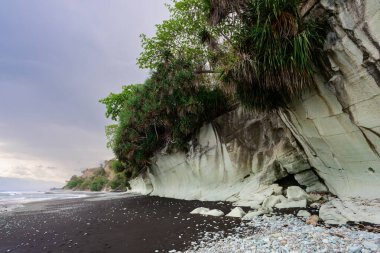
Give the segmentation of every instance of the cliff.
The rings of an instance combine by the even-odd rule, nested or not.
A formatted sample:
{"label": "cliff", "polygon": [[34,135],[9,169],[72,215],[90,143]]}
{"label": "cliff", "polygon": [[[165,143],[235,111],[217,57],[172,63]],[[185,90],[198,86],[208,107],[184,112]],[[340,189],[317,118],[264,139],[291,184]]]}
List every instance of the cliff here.
{"label": "cliff", "polygon": [[380,12],[380,2],[369,1],[323,1],[312,11],[311,16],[316,12],[328,13],[330,16],[329,21],[333,30],[328,35],[325,49],[331,65],[315,76],[316,89],[305,95],[302,100],[290,105],[290,109],[282,112],[281,117],[304,149],[310,163],[317,170],[320,177],[324,179],[331,192],[343,197],[360,197],[375,198],[380,196],[380,188],[378,184],[380,177],[380,95],[379,48],[380,30],[379,24]]}
{"label": "cliff", "polygon": [[188,153],[156,154],[151,169],[144,175],[130,182],[133,191],[161,196],[186,199],[219,200],[233,201],[237,205],[259,207],[270,195],[280,195],[289,184],[302,186],[308,192],[330,192],[340,199],[331,198],[322,206],[320,215],[325,219],[334,222],[343,222],[348,220],[380,223],[380,93],[380,25],[380,2],[368,0],[354,1],[322,0],[320,1],[309,1],[304,5],[303,13],[309,16],[326,16],[332,29],[326,38],[325,51],[328,60],[327,64],[314,75],[315,87],[285,109],[275,113],[255,113],[245,111],[241,108],[222,116],[203,127],[190,144],[191,148]]}

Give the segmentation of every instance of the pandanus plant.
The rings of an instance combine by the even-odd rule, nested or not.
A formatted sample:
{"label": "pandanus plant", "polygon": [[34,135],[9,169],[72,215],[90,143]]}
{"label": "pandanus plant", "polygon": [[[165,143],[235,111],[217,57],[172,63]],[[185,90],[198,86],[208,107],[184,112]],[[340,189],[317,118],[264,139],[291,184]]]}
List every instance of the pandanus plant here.
{"label": "pandanus plant", "polygon": [[218,0],[205,0],[205,5],[209,7],[209,22],[214,25],[223,22],[227,19],[237,19],[239,23],[238,28],[231,38],[231,47],[220,59],[221,78],[225,90],[233,94],[244,105],[250,108],[269,110],[285,106],[313,84],[312,76],[318,52],[322,48],[324,35],[320,24],[313,21],[307,21],[299,15],[300,0],[240,0],[236,1]]}

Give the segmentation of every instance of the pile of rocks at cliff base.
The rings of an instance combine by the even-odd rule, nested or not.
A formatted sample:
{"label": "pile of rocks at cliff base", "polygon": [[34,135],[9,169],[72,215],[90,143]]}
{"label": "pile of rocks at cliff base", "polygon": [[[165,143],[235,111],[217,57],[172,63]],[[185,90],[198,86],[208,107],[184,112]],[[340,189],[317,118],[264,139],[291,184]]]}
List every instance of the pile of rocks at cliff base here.
{"label": "pile of rocks at cliff base", "polygon": [[323,226],[310,226],[300,219],[292,215],[274,216],[269,217],[265,215],[257,217],[237,228],[235,233],[225,236],[223,232],[211,233],[207,233],[198,241],[192,243],[192,247],[185,252],[202,252],[206,253],[231,252],[257,253],[262,252],[336,252],[365,253],[380,252],[380,234],[357,230],[353,227],[345,226],[332,227],[328,228]]}

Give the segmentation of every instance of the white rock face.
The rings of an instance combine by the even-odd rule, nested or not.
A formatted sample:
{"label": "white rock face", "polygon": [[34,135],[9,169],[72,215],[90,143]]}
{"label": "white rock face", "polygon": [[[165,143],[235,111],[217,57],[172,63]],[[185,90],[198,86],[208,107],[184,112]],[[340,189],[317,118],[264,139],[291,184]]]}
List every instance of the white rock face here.
{"label": "white rock face", "polygon": [[191,200],[224,201],[234,202],[238,206],[247,206],[258,207],[268,196],[281,194],[282,188],[273,183],[277,180],[287,176],[287,167],[304,170],[310,168],[304,154],[299,148],[297,143],[290,132],[277,114],[255,114],[238,109],[220,117],[211,124],[205,125],[194,138],[189,153],[157,154],[152,161],[153,165],[147,174],[153,189],[151,195]]}
{"label": "white rock face", "polygon": [[307,193],[301,188],[297,186],[289,186],[287,190],[287,199],[292,201],[303,200],[307,199],[308,197]]}
{"label": "white rock face", "polygon": [[231,212],[230,212],[225,216],[229,217],[233,217],[240,218],[246,215],[245,211],[239,207],[237,207],[233,209],[232,208]]}
{"label": "white rock face", "polygon": [[290,208],[306,208],[307,203],[306,199],[302,199],[304,200],[292,201],[286,201],[275,205],[275,207],[279,209]]}
{"label": "white rock face", "polygon": [[329,190],[340,197],[352,197],[379,198],[380,194],[380,92],[379,57],[380,28],[379,24],[380,12],[380,2],[371,0],[361,0],[357,1],[321,1],[322,5],[337,14],[328,19],[334,29],[328,36],[325,47],[330,63],[330,70],[320,70],[325,73],[330,72],[330,77],[326,78],[321,75],[315,75],[316,89],[304,95],[301,101],[293,103],[288,110],[282,112],[282,117],[303,147],[310,163],[316,170],[327,186]]}
{"label": "white rock face", "polygon": [[299,184],[307,186],[306,191],[307,192],[326,192],[328,191],[326,186],[320,182],[318,177],[316,175],[313,170],[307,170],[297,174],[294,176],[296,180]]}
{"label": "white rock face", "polygon": [[136,193],[137,193],[145,195],[149,194],[153,191],[153,187],[150,181],[150,179],[145,176],[140,176],[129,181],[130,187],[131,185],[131,190],[127,192]]}

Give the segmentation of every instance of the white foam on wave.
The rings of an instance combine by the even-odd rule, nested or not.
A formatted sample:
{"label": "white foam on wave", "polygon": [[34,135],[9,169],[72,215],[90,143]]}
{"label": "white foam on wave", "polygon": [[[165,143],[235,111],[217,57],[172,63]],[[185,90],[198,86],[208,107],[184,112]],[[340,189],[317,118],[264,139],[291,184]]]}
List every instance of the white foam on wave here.
{"label": "white foam on wave", "polygon": [[35,202],[54,200],[66,199],[70,199],[83,198],[88,196],[88,194],[83,192],[78,193],[62,191],[37,192],[19,192],[9,191],[7,192],[0,192],[0,208],[7,209],[7,210],[11,207],[28,203]]}

